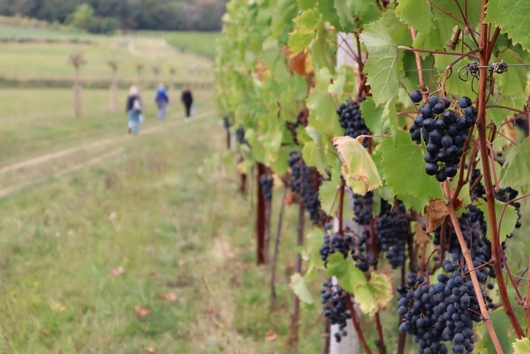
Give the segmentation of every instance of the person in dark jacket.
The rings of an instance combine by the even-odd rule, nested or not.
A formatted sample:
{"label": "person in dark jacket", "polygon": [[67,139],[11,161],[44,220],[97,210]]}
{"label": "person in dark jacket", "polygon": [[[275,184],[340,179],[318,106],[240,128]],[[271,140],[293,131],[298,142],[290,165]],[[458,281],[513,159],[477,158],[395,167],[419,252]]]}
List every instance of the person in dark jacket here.
{"label": "person in dark jacket", "polygon": [[186,121],[190,117],[190,113],[191,107],[193,103],[193,98],[190,89],[186,86],[184,86],[182,91],[181,100],[185,107],[185,111]]}
{"label": "person in dark jacket", "polygon": [[159,84],[158,87],[155,98],[155,102],[157,106],[157,118],[160,120],[165,120],[167,106],[169,102],[165,87],[164,88],[163,84]]}
{"label": "person in dark jacket", "polygon": [[140,123],[142,119],[142,104],[138,89],[136,86],[132,86],[129,91],[129,95],[127,100],[126,111],[129,117],[128,130],[129,134],[133,133],[134,135],[138,134]]}

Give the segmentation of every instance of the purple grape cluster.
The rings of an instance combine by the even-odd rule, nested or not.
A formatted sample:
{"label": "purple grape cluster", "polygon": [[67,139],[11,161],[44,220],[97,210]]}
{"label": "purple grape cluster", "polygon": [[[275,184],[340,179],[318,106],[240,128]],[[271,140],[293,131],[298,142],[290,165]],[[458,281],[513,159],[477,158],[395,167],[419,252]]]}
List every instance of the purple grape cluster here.
{"label": "purple grape cluster", "polygon": [[[469,134],[469,130],[476,122],[477,111],[468,97],[463,97],[457,102],[462,114],[459,118],[455,110],[449,109],[451,104],[449,100],[435,96],[431,96],[428,100],[428,104],[420,108],[420,114],[415,117],[414,124],[410,129],[411,139],[420,145],[422,137],[426,145],[427,151],[423,158],[427,164],[425,170],[428,175],[435,176],[438,181],[442,182],[449,178],[456,176],[460,159],[463,153],[463,148]],[[420,91],[416,91],[411,94],[411,98],[415,103],[419,103],[417,95]]]}

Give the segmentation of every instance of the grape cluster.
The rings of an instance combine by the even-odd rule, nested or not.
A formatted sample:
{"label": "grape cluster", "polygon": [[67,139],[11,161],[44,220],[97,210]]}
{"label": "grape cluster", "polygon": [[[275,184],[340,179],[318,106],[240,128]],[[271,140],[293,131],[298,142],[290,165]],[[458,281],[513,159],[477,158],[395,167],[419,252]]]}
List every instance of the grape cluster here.
{"label": "grape cluster", "polygon": [[329,256],[335,253],[341,253],[346,259],[350,253],[351,257],[359,269],[364,272],[368,271],[370,265],[377,264],[377,260],[370,256],[366,257],[367,241],[370,236],[368,230],[364,230],[360,237],[356,235],[347,227],[344,231],[345,235],[344,237],[336,233],[330,236],[327,231],[332,228],[330,227],[326,227],[326,231],[323,236],[323,245],[319,251],[320,256],[325,265],[327,264]]}
{"label": "grape cluster", "polygon": [[[500,201],[505,203],[516,198],[518,194],[518,191],[510,187],[505,187],[507,188],[500,188],[496,196],[496,199]],[[521,223],[520,221],[521,217],[521,213],[520,208],[521,206],[519,202],[514,202],[512,205],[514,206],[517,213],[517,220],[515,226],[515,228],[519,228],[521,227]],[[514,233],[510,233],[512,234],[506,236],[509,238],[513,237]]]}
{"label": "grape cluster", "polygon": [[[352,101],[348,101],[348,102],[341,104],[337,110],[337,114],[339,115],[339,122],[341,127],[345,129],[345,136],[349,136],[353,138],[356,138],[361,135],[369,135],[370,132],[366,125],[365,121],[362,117],[361,111],[359,106],[356,102]],[[364,140],[363,144],[366,148],[368,145],[368,140]]]}
{"label": "grape cluster", "polygon": [[322,211],[318,193],[318,187],[321,181],[314,181],[311,175],[311,169],[307,166],[302,157],[297,151],[292,151],[288,160],[288,164],[291,170],[292,178],[291,188],[293,192],[297,193],[302,199],[305,210],[309,213],[311,221],[316,224],[321,222],[325,217],[325,213]]}
{"label": "grape cluster", "polygon": [[344,329],[347,327],[347,320],[351,318],[351,315],[349,311],[346,296],[351,296],[339,286],[328,282],[323,282],[323,289],[321,290],[324,313],[323,312],[324,317],[329,318],[331,325],[339,325],[339,331],[334,334],[334,337],[337,342],[340,342],[342,337],[346,336],[348,332]]}
{"label": "grape cluster", "polygon": [[272,199],[272,189],[274,180],[273,180],[272,176],[264,175],[263,175],[259,177],[259,182],[261,186],[262,193],[264,198],[269,201]]}
{"label": "grape cluster", "polygon": [[[484,187],[482,183],[476,181],[481,177],[481,173],[479,169],[475,169],[471,174],[470,185],[474,186],[470,193],[472,199],[475,200],[481,198],[486,200],[486,192]],[[519,193],[518,191],[510,187],[500,188],[496,195],[496,199],[504,203],[506,203],[511,200],[515,199]],[[521,221],[520,223],[521,215],[520,208],[521,206],[519,202],[514,202],[512,205],[514,206],[517,213],[517,220],[514,228],[521,228]],[[513,237],[514,233],[510,233],[512,234],[506,236],[509,238]]]}
{"label": "grape cluster", "polygon": [[[477,207],[473,205],[458,218],[459,225],[467,245],[470,251],[476,267],[481,267],[476,270],[477,279],[481,283],[485,283],[489,277],[494,278],[495,275],[492,264],[483,264],[491,259],[491,242],[486,238],[487,224],[484,217],[484,213]],[[445,244],[448,252],[462,258],[462,251],[456,233],[453,228],[446,227],[444,236],[445,240]],[[442,227],[439,227],[434,233],[434,242],[437,246],[441,244],[441,233]]]}
{"label": "grape cluster", "polygon": [[373,197],[373,192],[369,190],[364,196],[354,193],[353,196],[353,210],[355,215],[354,220],[357,223],[361,225],[369,225],[370,221],[373,217],[372,213]]}
{"label": "grape cluster", "polygon": [[[437,278],[438,283],[429,285],[424,278],[413,273],[408,276],[407,286],[398,287],[398,313],[402,318],[402,322],[399,328],[400,332],[411,334],[419,345],[419,354],[448,353],[448,348],[444,342],[451,342],[452,353],[456,354],[473,353],[475,340],[473,329],[473,323],[481,321],[480,308],[467,268],[460,263],[461,256],[453,255],[451,259],[443,261],[442,266],[446,274],[439,274]],[[491,304],[491,300],[484,290],[480,290],[487,302]]]}
{"label": "grape cluster", "polygon": [[484,187],[480,181],[478,183],[477,180],[482,177],[481,171],[478,169],[474,169],[471,174],[470,182],[470,186],[474,186],[473,187],[470,191],[470,195],[473,201],[480,198],[485,199],[486,192]]}
{"label": "grape cluster", "polygon": [[401,202],[399,205],[394,211],[389,207],[382,207],[381,215],[379,216],[375,225],[375,231],[378,236],[378,247],[380,252],[386,252],[386,257],[393,269],[400,267],[406,260],[405,248],[408,231],[408,221],[405,207]]}
{"label": "grape cluster", "polygon": [[[435,176],[438,181],[442,182],[449,178],[456,176],[459,162],[463,152],[463,147],[468,136],[470,127],[474,125],[476,120],[477,111],[468,97],[462,97],[457,104],[464,113],[458,118],[456,111],[449,109],[450,101],[445,98],[441,99],[436,96],[431,96],[428,100],[428,104],[420,108],[420,113],[414,120],[414,128],[411,127],[410,131],[412,140],[419,144],[422,138],[426,144],[427,152],[423,158],[427,164],[425,170],[428,175]],[[417,103],[417,95],[418,91],[411,93],[411,99]]]}
{"label": "grape cluster", "polygon": [[236,130],[236,140],[242,145],[248,145],[248,141],[245,138],[245,130],[240,124],[239,126]]}

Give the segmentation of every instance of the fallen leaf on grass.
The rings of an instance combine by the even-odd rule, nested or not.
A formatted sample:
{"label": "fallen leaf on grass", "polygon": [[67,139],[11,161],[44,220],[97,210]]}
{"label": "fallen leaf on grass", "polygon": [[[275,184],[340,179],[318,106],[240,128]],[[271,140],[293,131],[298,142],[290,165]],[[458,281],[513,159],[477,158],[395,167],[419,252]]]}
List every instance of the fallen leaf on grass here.
{"label": "fallen leaf on grass", "polygon": [[266,334],[266,340],[270,342],[275,341],[277,338],[278,340],[278,334],[277,334],[274,332],[269,330]]}
{"label": "fallen leaf on grass", "polygon": [[135,306],[135,316],[138,317],[144,317],[152,313],[150,308],[143,308],[139,306]]}
{"label": "fallen leaf on grass", "polygon": [[151,347],[149,347],[145,349],[146,352],[150,354],[155,354],[156,352],[155,348]]}
{"label": "fallen leaf on grass", "polygon": [[177,298],[175,294],[174,293],[162,294],[159,293],[158,295],[159,299],[165,300],[169,302],[175,302]]}
{"label": "fallen leaf on grass", "polygon": [[285,197],[284,202],[287,206],[291,206],[294,202],[295,200],[295,196],[294,192],[289,192]]}
{"label": "fallen leaf on grass", "polygon": [[183,267],[185,264],[185,260],[179,260],[178,264],[180,266],[178,267]]}
{"label": "fallen leaf on grass", "polygon": [[161,279],[162,275],[161,273],[155,272],[151,272],[150,274],[153,278],[157,279]]}
{"label": "fallen leaf on grass", "polygon": [[124,272],[124,268],[120,266],[121,267],[114,268],[110,270],[110,276],[114,277],[118,277],[122,275]]}

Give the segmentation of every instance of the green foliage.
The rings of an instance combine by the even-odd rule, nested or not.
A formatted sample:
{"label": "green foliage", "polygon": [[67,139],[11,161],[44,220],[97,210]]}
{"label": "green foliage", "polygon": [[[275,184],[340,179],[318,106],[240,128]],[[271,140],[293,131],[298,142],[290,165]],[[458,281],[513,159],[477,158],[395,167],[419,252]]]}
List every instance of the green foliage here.
{"label": "green foliage", "polygon": [[530,50],[530,38],[526,24],[526,17],[529,12],[530,14],[530,3],[525,1],[513,0],[490,0],[487,5],[487,12],[486,21],[500,27],[503,33],[507,33],[514,43],[519,43],[525,50]]}
{"label": "green foliage", "polygon": [[291,281],[290,285],[294,292],[300,299],[302,301],[309,305],[314,305],[314,301],[307,284],[303,277],[298,273],[296,273],[291,276]]}
{"label": "green foliage", "polygon": [[[425,152],[423,147],[418,145],[411,141],[409,134],[398,130],[395,137],[387,137],[379,144],[377,149],[381,156],[381,166],[385,183],[397,197],[408,201],[407,206],[420,211],[429,204],[429,199],[434,199],[443,198],[443,194],[439,183],[432,177],[425,174],[423,156]],[[408,195],[411,199],[406,198]]]}
{"label": "green foliage", "polygon": [[399,87],[398,70],[398,51],[397,46],[387,28],[398,20],[392,13],[388,13],[377,21],[366,27],[361,36],[361,39],[369,52],[370,56],[365,67],[365,71],[368,77],[368,83],[372,89],[374,102],[378,105],[387,102],[396,96]]}
{"label": "green foliage", "polygon": [[529,138],[527,138],[517,146],[512,148],[506,159],[506,162],[501,171],[501,175],[502,177],[500,182],[502,186],[523,187],[527,187],[530,183],[530,166],[528,162],[530,157],[529,154]]}
{"label": "green foliage", "polygon": [[519,339],[514,343],[513,344],[514,354],[521,354],[530,353],[530,340],[527,338],[522,338],[524,339]]}

